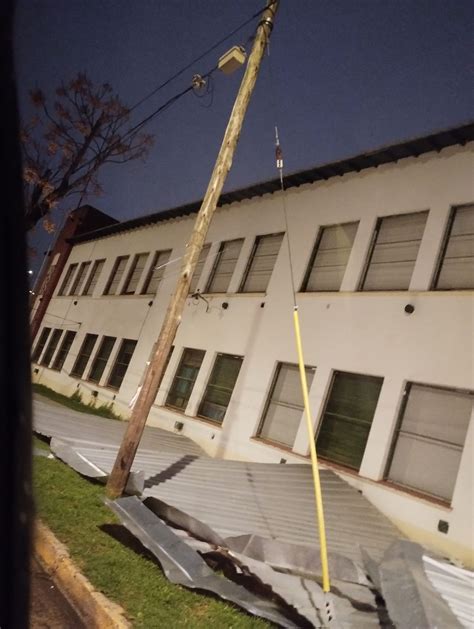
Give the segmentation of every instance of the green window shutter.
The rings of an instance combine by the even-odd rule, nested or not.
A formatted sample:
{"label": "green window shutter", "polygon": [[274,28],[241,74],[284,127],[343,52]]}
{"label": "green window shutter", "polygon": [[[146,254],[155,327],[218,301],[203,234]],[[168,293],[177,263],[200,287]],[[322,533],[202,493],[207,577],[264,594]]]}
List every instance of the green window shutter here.
{"label": "green window shutter", "polygon": [[361,375],[341,372],[335,372],[330,393],[327,402],[317,439],[317,451],[320,456],[336,463],[358,470],[361,464],[381,388],[383,382],[382,378]]}

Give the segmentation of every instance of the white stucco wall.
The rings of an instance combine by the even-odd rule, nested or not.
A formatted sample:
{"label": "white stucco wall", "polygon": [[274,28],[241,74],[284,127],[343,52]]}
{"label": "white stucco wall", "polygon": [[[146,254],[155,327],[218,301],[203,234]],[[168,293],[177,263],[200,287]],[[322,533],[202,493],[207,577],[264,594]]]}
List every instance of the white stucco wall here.
{"label": "white stucco wall", "polygon": [[[405,384],[409,381],[474,390],[472,330],[473,318],[473,291],[429,291],[431,285],[451,206],[474,202],[472,144],[437,152],[287,191],[287,203],[295,285],[300,287],[319,226],[360,220],[360,224],[340,292],[298,294],[306,363],[318,367],[309,393],[316,430],[334,369],[385,378],[359,474],[339,472],[354,484],[410,536],[473,565],[473,488],[474,452],[472,420],[467,437],[451,507],[381,484]],[[202,445],[211,455],[251,460],[300,462],[308,459],[308,438],[303,419],[292,452],[254,440],[277,362],[297,362],[292,323],[292,301],[286,240],[282,246],[266,294],[236,294],[256,235],[285,231],[280,192],[222,207],[212,222],[206,241],[214,243],[198,284],[202,290],[211,267],[211,258],[221,240],[246,238],[227,295],[209,295],[209,312],[204,302],[188,300],[175,343],[175,349],[148,422],[173,430],[175,421],[184,421],[184,433]],[[74,246],[69,263],[107,258],[93,297],[54,297],[49,307],[43,325],[75,329],[78,333],[62,373],[39,367],[34,379],[69,395],[79,386],[87,400],[88,390],[97,389],[100,402],[114,400],[117,409],[126,415],[128,402],[135,392],[164,315],[179,268],[179,261],[168,265],[157,296],[101,296],[116,256],[138,253],[172,248],[171,260],[181,257],[193,224],[193,216],[157,224]],[[377,217],[430,210],[409,291],[379,292],[357,292]],[[67,376],[86,332],[138,340],[138,345],[119,393]],[[241,371],[222,427],[194,418],[217,351],[244,356]],[[185,414],[162,408],[184,347],[204,349],[206,354]],[[448,534],[437,532],[438,520],[449,521]],[[407,303],[415,305],[415,312],[408,316],[403,310]],[[113,354],[101,382],[105,381],[113,361]],[[227,310],[221,309],[224,301],[230,303]]]}

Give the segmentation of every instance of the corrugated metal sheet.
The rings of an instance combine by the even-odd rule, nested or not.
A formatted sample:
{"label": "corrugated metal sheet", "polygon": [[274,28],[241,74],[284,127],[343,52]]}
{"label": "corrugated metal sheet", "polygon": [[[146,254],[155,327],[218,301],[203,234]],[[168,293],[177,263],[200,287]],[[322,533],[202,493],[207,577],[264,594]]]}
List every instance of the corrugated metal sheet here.
{"label": "corrugated metal sheet", "polygon": [[[222,537],[252,534],[296,544],[315,545],[317,541],[311,467],[305,464],[289,465],[254,463],[214,459],[199,455],[199,448],[188,439],[156,428],[147,427],[132,470],[145,472],[145,496],[155,497],[181,510],[206,524]],[[359,492],[329,470],[321,470],[321,476],[329,550],[361,562],[358,545],[363,545],[374,558],[381,558],[385,550],[401,533]],[[125,428],[122,423],[74,412],[60,406],[41,401],[35,405],[34,430],[71,442],[80,454],[105,471],[110,473],[116,456],[120,436]]]}
{"label": "corrugated metal sheet", "polygon": [[[429,135],[407,140],[328,164],[322,165],[306,170],[287,175],[284,179],[285,189],[332,178],[351,172],[359,172],[365,169],[393,162],[408,157],[417,157],[427,152],[438,151],[453,145],[463,145],[470,141],[474,140],[474,123],[470,122],[463,125],[439,131]],[[167,220],[191,215],[199,210],[202,201],[196,201],[191,203],[167,210],[140,217],[78,236],[71,240],[76,243],[105,237],[120,232],[137,228]],[[220,206],[278,191],[280,190],[280,179],[274,179],[269,181],[261,182],[248,187],[225,193],[221,195],[218,204]]]}
{"label": "corrugated metal sheet", "polygon": [[474,629],[474,573],[456,566],[439,561],[427,556],[423,556],[423,562],[425,571],[428,578],[435,589],[439,592],[463,626],[468,629]]}
{"label": "corrugated metal sheet", "polygon": [[[35,396],[34,403],[34,430],[49,437],[55,437],[78,444],[85,443],[94,444],[120,445],[127,423],[72,410],[43,397]],[[141,443],[141,447],[156,450],[162,449],[171,452],[193,454],[205,456],[204,451],[194,442],[185,436],[167,431],[154,427],[146,426]]]}

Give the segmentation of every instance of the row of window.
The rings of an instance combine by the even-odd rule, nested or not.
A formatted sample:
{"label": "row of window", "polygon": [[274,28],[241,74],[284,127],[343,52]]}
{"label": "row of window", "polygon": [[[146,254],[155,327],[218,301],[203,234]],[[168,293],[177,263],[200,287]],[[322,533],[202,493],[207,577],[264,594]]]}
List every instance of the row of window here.
{"label": "row of window", "polygon": [[[473,407],[473,399],[470,393],[454,391],[409,382],[404,392],[404,401],[385,474],[386,480],[449,501],[452,497],[462,452]],[[336,371],[333,376],[316,437],[317,450],[321,458],[358,471],[362,462],[384,378]],[[303,403],[298,365],[278,363],[256,436],[277,445],[292,448],[301,423]],[[203,397],[196,415],[222,424],[242,363],[242,357],[218,354]],[[164,405],[184,412],[187,406],[205,354],[202,350],[185,348]],[[310,388],[315,372],[315,367],[306,367],[307,382]]]}
{"label": "row of window", "polygon": [[[380,218],[377,223],[359,290],[408,290],[428,215],[427,211]],[[451,215],[433,285],[437,289],[474,289],[474,205],[453,208]],[[301,292],[336,291],[340,289],[357,231],[359,222],[352,222],[348,224],[325,226],[320,229],[301,287]],[[266,292],[284,235],[283,233],[257,236],[246,269],[239,288],[239,292]],[[140,253],[135,255],[121,291],[122,294],[155,294],[161,281],[171,251],[158,251],[154,255],[142,287],[140,281],[147,265],[150,253]],[[240,238],[220,243],[204,293],[225,293],[228,288],[245,239]],[[96,260],[85,282],[91,262],[70,264],[58,295],[92,295],[105,260]],[[130,256],[118,256],[104,290],[104,295],[116,294]],[[208,243],[202,250],[191,283],[190,292],[195,293],[210,247]]]}
{"label": "row of window", "polygon": [[[472,394],[412,383],[408,383],[404,392],[402,408],[385,475],[386,480],[450,501],[452,495],[473,406]],[[384,378],[336,371],[333,375],[316,437],[317,450],[321,458],[358,471],[361,465]],[[286,363],[278,363],[261,419],[255,436],[280,446],[292,449],[301,423],[303,404],[298,366]],[[220,353],[216,358],[197,411],[197,416],[221,424],[224,420],[243,361],[243,357]],[[101,380],[118,339],[104,335],[98,345],[98,335],[87,333],[69,375],[98,384]],[[186,410],[205,355],[205,350],[184,348],[165,401],[165,406],[182,412]],[[34,351],[33,361],[57,371],[62,368],[76,335],[74,331],[44,328]],[[136,344],[136,340],[122,339],[104,386],[119,389],[131,360]],[[316,367],[306,367],[307,382],[310,388]],[[87,375],[86,368],[95,350]]]}
{"label": "row of window", "polygon": [[[98,335],[89,333],[85,336],[70,373],[73,377],[86,379],[91,382],[98,384],[101,380],[117,340],[114,336],[102,336],[101,343],[97,345]],[[32,361],[57,371],[62,369],[76,335],[75,331],[65,331],[63,336],[63,330],[44,327],[33,352]],[[135,348],[137,341],[123,338],[106,382],[106,386],[118,390],[122,383]],[[95,348],[97,349],[87,374],[84,373]]]}

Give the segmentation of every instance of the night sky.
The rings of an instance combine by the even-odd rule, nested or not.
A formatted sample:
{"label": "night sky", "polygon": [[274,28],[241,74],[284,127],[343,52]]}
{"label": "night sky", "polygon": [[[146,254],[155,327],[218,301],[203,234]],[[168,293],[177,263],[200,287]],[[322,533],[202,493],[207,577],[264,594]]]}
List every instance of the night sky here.
{"label": "night sky", "polygon": [[[349,156],[387,144],[466,122],[473,118],[473,52],[474,0],[282,0],[272,39],[270,57],[265,59],[248,112],[226,189],[234,189],[274,177],[274,124],[279,126],[287,173]],[[62,79],[67,80],[83,70],[96,82],[110,82],[126,104],[131,105],[264,6],[264,0],[23,0],[17,0],[16,59],[20,105],[23,115],[29,115],[28,90],[36,86],[51,94]],[[191,93],[154,120],[146,130],[155,134],[155,144],[147,162],[108,167],[101,176],[105,194],[88,202],[119,219],[127,219],[201,198],[206,187],[243,71],[239,71],[230,77],[215,73],[212,98],[198,99]],[[234,44],[245,44],[254,29],[255,21],[134,112],[136,122],[188,85],[194,73],[203,73],[215,65],[219,56]],[[41,254],[47,239],[38,232],[32,237]]]}

